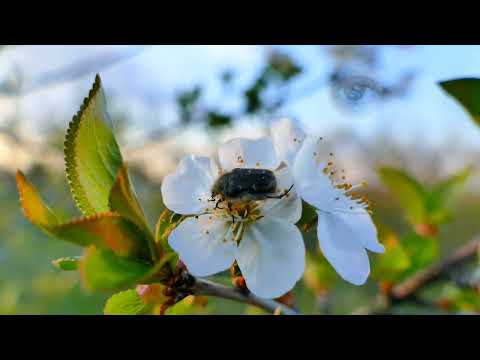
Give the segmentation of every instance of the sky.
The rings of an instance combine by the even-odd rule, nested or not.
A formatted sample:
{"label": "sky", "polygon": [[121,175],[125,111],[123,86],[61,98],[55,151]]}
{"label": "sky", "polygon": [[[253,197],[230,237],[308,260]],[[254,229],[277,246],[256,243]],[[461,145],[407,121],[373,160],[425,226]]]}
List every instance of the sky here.
{"label": "sky", "polygon": [[[65,126],[75,112],[93,82],[94,72],[100,72],[107,94],[115,99],[114,107],[130,114],[134,122],[130,133],[131,137],[141,139],[141,135],[175,122],[177,116],[172,99],[178,91],[199,84],[206,89],[207,102],[226,108],[239,106],[238,97],[226,95],[219,83],[219,76],[225,69],[232,69],[236,75],[236,86],[240,89],[256,76],[270,46],[237,46],[203,45],[179,46],[10,46],[0,52],[0,82],[20,72],[26,88],[50,72],[77,62],[82,62],[91,72],[77,79],[28,93],[19,97],[0,95],[0,127],[16,114],[22,118],[21,130],[31,136],[42,136],[42,130],[54,124]],[[297,118],[308,132],[327,134],[347,127],[361,137],[368,138],[382,131],[390,131],[398,141],[421,141],[438,147],[454,137],[471,146],[480,147],[480,130],[474,126],[463,109],[437,86],[438,81],[459,77],[480,77],[480,46],[416,46],[407,50],[388,46],[382,53],[379,71],[383,78],[393,80],[405,70],[414,71],[417,75],[410,92],[404,98],[370,106],[358,113],[346,112],[336,106],[327,87],[321,87],[309,96],[302,98],[283,109],[282,115]],[[292,92],[299,91],[314,80],[324,78],[333,65],[319,46],[292,46],[276,46],[289,54],[307,69],[297,81]],[[91,58],[106,63],[122,55],[124,60],[107,67],[92,66]]]}

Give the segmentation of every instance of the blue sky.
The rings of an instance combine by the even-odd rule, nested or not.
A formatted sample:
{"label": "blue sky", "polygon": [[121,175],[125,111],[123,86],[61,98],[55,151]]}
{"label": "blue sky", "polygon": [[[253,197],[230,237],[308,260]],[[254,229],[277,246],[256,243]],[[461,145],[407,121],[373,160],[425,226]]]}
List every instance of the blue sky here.
{"label": "blue sky", "polygon": [[[293,116],[301,121],[307,130],[325,134],[343,128],[350,128],[359,136],[368,137],[380,131],[390,131],[400,140],[440,144],[454,136],[474,146],[480,146],[480,130],[473,125],[463,110],[440,90],[436,82],[451,78],[469,76],[480,76],[480,46],[417,46],[407,51],[389,46],[382,54],[379,70],[383,78],[392,80],[404,70],[414,70],[418,75],[408,96],[380,105],[373,105],[359,113],[351,113],[340,110],[333,102],[328,89],[324,87],[310,96],[302,99],[285,108],[284,115]],[[256,75],[268,46],[153,46],[146,48],[138,55],[100,71],[107,92],[116,99],[116,106],[130,113],[135,121],[135,129],[154,129],[174,121],[176,117],[172,99],[176,91],[187,88],[194,84],[200,84],[206,88],[207,101],[227,108],[238,106],[233,97],[225,96],[218,82],[219,74],[227,68],[235,71],[239,85],[247,83]],[[0,125],[16,111],[25,119],[22,128],[32,134],[41,134],[40,130],[54,121],[64,125],[78,108],[81,99],[87,92],[93,79],[92,73],[77,80],[34,92],[17,100],[0,96]],[[16,69],[20,69],[27,82],[33,80],[54,69],[93,56],[105,58],[114,54],[140,50],[136,47],[114,46],[17,46],[0,52],[0,79],[9,76]],[[325,75],[331,66],[329,59],[318,46],[279,46],[308,69],[297,82],[298,89]]]}

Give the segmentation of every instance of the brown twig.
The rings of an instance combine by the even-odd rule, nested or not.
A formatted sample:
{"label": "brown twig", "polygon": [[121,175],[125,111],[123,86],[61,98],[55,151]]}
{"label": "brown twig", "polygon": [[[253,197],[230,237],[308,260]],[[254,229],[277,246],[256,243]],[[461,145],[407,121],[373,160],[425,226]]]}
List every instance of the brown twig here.
{"label": "brown twig", "polygon": [[417,273],[393,288],[390,294],[390,298],[393,302],[404,301],[412,298],[418,290],[436,281],[441,279],[454,267],[472,260],[475,256],[480,246],[480,239],[475,239],[456,250],[451,256],[440,262],[431,266],[424,270]]}
{"label": "brown twig", "polygon": [[396,286],[387,294],[380,294],[372,306],[356,310],[353,314],[364,315],[380,315],[389,313],[392,304],[408,301],[414,302],[423,306],[428,306],[432,305],[418,297],[418,291],[435,282],[442,279],[455,267],[468,262],[474,258],[480,246],[480,238],[476,238],[458,249],[451,256],[440,262],[431,266],[424,270],[417,273]]}
{"label": "brown twig", "polygon": [[277,310],[280,309],[282,315],[300,315],[296,311],[273,300],[263,299],[256,296],[251,293],[247,293],[243,292],[238,289],[225,286],[203,279],[196,278],[192,289],[193,295],[197,295],[212,296],[231,300],[252,305],[260,308],[272,314],[280,312]]}

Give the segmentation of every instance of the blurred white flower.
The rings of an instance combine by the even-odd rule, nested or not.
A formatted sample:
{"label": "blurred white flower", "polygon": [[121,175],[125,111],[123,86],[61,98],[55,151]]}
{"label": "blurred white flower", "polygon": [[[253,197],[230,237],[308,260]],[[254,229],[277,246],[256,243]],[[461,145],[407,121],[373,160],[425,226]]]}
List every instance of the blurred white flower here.
{"label": "blurred white flower", "polygon": [[378,242],[376,228],[368,212],[368,201],[363,197],[359,197],[351,191],[364,184],[353,186],[345,182],[345,177],[334,169],[332,157],[334,155],[321,150],[322,138],[307,137],[295,157],[293,171],[295,187],[300,197],[309,204],[316,208],[318,217],[317,234],[321,250],[327,259],[343,279],[353,284],[358,285],[365,283],[370,272],[369,260],[366,249],[379,253],[384,252],[384,247]]}
{"label": "blurred white flower", "polygon": [[274,172],[277,186],[276,194],[285,194],[293,183],[293,177],[284,157],[290,150],[277,145],[276,150],[271,138],[262,138],[257,140],[241,139],[234,139],[221,145],[218,152],[219,164],[207,157],[189,156],[183,158],[174,172],[166,177],[162,184],[162,196],[166,207],[177,213],[185,215],[195,215],[184,220],[170,235],[169,244],[176,251],[191,273],[196,276],[208,276],[226,270],[236,259],[250,291],[262,298],[276,298],[291,290],[304,273],[305,261],[305,249],[301,233],[295,225],[301,216],[302,204],[294,189],[280,199],[271,198],[261,199],[244,199],[228,204],[226,199],[216,195],[212,199],[212,189],[217,179],[222,175],[236,168],[255,169],[267,169]]}

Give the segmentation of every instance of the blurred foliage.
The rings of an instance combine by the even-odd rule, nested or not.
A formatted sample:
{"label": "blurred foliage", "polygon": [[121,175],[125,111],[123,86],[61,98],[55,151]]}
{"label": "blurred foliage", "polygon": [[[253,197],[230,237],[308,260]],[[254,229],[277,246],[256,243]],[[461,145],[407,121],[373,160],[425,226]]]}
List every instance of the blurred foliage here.
{"label": "blurred foliage", "polygon": [[468,112],[471,116],[474,122],[478,125],[480,125],[480,79],[474,78],[464,78],[460,79],[456,79],[448,81],[440,82],[439,84],[445,91],[459,102]]}
{"label": "blurred foliage", "polygon": [[188,123],[192,122],[194,116],[197,112],[197,104],[202,94],[202,88],[196,85],[193,89],[181,92],[177,95],[176,100],[180,113],[180,118],[183,123]]}
{"label": "blurred foliage", "polygon": [[[428,226],[431,225],[440,225],[450,220],[452,215],[448,208],[448,204],[450,197],[455,190],[463,185],[473,170],[469,167],[436,184],[429,187],[420,183],[410,175],[403,170],[386,167],[379,168],[379,177],[389,189],[402,206],[405,212],[407,218],[412,225]],[[421,233],[421,226],[419,230]]]}
{"label": "blurred foliage", "polygon": [[284,100],[279,96],[269,103],[264,99],[264,95],[270,87],[277,87],[288,84],[291,80],[301,74],[302,69],[289,55],[274,51],[269,56],[265,65],[258,76],[253,82],[244,92],[245,106],[245,114],[254,114],[264,110],[271,112],[275,110],[283,104]]}

